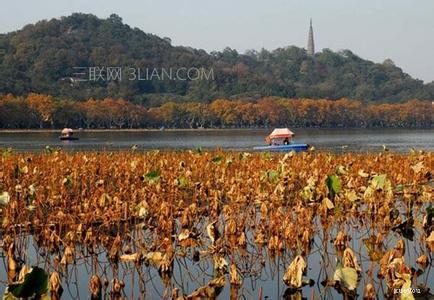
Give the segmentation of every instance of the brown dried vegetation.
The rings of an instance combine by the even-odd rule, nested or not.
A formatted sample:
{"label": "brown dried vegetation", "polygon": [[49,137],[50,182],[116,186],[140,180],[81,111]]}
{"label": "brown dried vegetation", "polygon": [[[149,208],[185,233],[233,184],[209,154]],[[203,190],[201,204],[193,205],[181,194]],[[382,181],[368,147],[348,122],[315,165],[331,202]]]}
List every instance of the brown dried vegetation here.
{"label": "brown dried vegetation", "polygon": [[[59,276],[63,274],[59,268],[67,268],[86,256],[93,257],[103,249],[114,268],[120,263],[127,263],[156,269],[166,289],[164,298],[192,299],[216,296],[226,284],[231,284],[231,297],[235,297],[246,276],[253,276],[261,270],[237,263],[256,249],[261,265],[265,265],[265,258],[259,258],[263,250],[270,259],[286,255],[290,257],[283,280],[293,290],[309,283],[309,258],[314,242],[322,244],[323,249],[334,248],[339,263],[333,279],[333,271],[326,272],[325,285],[334,287],[343,294],[351,294],[362,278],[373,280],[372,271],[375,265],[389,290],[416,282],[417,272],[410,267],[420,265],[419,274],[429,267],[431,254],[434,248],[432,210],[426,209],[432,198],[431,153],[396,154],[390,153],[354,154],[307,153],[279,155],[221,152],[163,152],[69,153],[55,151],[48,153],[5,153],[2,157],[0,188],[3,204],[1,211],[3,245],[10,282],[16,282],[20,262],[27,263],[22,251],[15,249],[23,235],[32,236],[38,248],[51,253],[50,288],[55,294],[61,289]],[[194,261],[208,260],[213,266],[214,277],[205,285],[187,294],[171,285],[175,259],[189,256]],[[92,267],[89,283],[89,292],[95,300],[105,292],[118,299],[125,297],[123,281],[115,277],[102,280],[103,274]],[[385,237],[391,236],[408,238],[413,230],[420,232],[417,236],[424,250],[417,261],[405,261],[405,240],[398,238],[393,248],[387,249]],[[369,269],[361,267],[359,250],[352,246],[353,238],[348,225],[359,230],[365,229],[369,237],[363,241],[370,259]],[[370,282],[365,287],[365,299],[373,299],[374,287]]]}

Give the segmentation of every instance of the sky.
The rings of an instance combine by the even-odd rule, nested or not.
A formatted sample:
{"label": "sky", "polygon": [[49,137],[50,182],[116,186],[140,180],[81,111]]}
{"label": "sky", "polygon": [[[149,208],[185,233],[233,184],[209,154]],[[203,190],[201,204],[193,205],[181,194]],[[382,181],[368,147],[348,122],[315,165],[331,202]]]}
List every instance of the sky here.
{"label": "sky", "polygon": [[378,62],[390,58],[407,73],[416,78],[429,82],[434,81],[434,0],[222,0],[216,1],[204,0],[54,0],[0,0],[0,34],[19,29],[29,23],[69,15],[74,12],[92,13],[104,19],[113,13],[119,14],[125,23],[149,33],[171,38],[173,44],[203,49],[207,51],[222,50],[226,47],[234,48],[241,53],[250,49],[259,50],[263,48],[270,50],[291,45],[306,47],[308,34],[309,18],[313,19],[316,52],[326,48],[334,50],[348,49],[363,58]]}

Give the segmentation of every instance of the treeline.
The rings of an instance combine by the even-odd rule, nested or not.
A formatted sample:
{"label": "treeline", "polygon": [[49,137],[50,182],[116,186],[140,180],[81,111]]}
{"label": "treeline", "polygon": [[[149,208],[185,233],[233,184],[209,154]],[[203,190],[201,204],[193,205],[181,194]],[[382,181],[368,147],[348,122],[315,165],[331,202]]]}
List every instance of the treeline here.
{"label": "treeline", "polygon": [[51,96],[39,94],[30,94],[26,97],[9,95],[0,97],[0,128],[9,129],[58,128],[68,127],[75,128],[158,128],[162,126],[169,128],[201,128],[261,127],[274,126],[303,127],[385,127],[408,128],[428,128],[432,126],[433,116],[433,106],[431,101],[412,100],[406,103],[394,104],[373,104],[367,105],[359,101],[345,99],[335,100],[291,99],[272,97],[266,97],[256,101],[218,99],[208,104],[193,102],[185,102],[181,103],[169,102],[157,107],[149,108],[120,99],[114,99],[108,98],[100,100],[90,99],[84,102],[56,99]]}

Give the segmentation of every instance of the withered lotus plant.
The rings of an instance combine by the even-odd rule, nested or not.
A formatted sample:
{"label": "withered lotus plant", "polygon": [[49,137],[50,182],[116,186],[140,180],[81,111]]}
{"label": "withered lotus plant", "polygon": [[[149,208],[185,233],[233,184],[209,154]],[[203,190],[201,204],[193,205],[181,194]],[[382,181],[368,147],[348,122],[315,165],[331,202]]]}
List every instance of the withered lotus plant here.
{"label": "withered lotus plant", "polygon": [[283,278],[284,283],[290,287],[293,288],[301,288],[304,283],[303,279],[303,275],[306,269],[307,265],[303,257],[299,255],[295,257],[295,258],[288,267],[285,272]]}
{"label": "withered lotus plant", "polygon": [[[278,259],[284,261],[295,256],[283,275],[284,283],[298,291],[305,283],[303,272],[308,277],[311,271],[306,269],[306,262],[313,252],[339,259],[333,278],[325,279],[354,294],[359,282],[366,282],[364,297],[371,300],[380,290],[375,280],[364,280],[379,268],[378,275],[389,288],[408,287],[416,265],[425,270],[431,267],[430,252],[434,252],[434,211],[432,207],[431,153],[419,152],[404,154],[390,152],[372,153],[347,153],[333,154],[320,151],[296,154],[269,154],[214,151],[171,151],[67,152],[51,149],[45,153],[9,153],[1,157],[0,212],[4,250],[9,283],[15,282],[21,265],[24,272],[28,257],[23,237],[31,235],[38,251],[51,257],[39,260],[51,263],[50,270],[80,266],[79,260],[95,259],[103,250],[115,270],[121,265],[133,268],[155,268],[166,289],[172,288],[173,298],[215,297],[225,284],[225,274],[229,271],[230,282],[237,292],[243,292],[241,277],[253,275],[260,278],[267,260]],[[181,295],[173,285],[177,258],[193,260],[192,268],[206,264],[213,265],[218,276],[189,295]],[[89,291],[93,299],[101,299],[103,284],[97,274],[102,274],[99,268],[93,268],[89,282]],[[123,282],[113,278],[103,277],[113,298],[123,298]],[[354,246],[356,232],[365,232],[361,253]],[[416,240],[421,246],[417,253],[418,259],[405,260]],[[52,271],[50,279],[52,290],[57,290],[58,274]],[[398,242],[394,248],[389,243],[397,238]],[[410,233],[413,229],[416,233],[414,242]],[[369,262],[363,261],[361,257],[369,257]],[[293,297],[302,297],[301,293],[295,293]]]}

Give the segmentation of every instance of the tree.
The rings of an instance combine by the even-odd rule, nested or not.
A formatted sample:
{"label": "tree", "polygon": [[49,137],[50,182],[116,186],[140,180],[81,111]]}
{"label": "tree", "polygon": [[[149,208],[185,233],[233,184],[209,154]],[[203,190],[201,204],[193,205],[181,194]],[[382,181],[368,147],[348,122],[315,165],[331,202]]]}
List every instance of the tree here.
{"label": "tree", "polygon": [[74,128],[79,128],[83,126],[85,117],[85,111],[83,110],[83,106],[79,105],[73,101],[67,100],[61,100],[57,102],[56,108],[52,115],[53,121],[53,126],[56,128],[65,128],[69,127]]}
{"label": "tree", "polygon": [[53,124],[53,114],[56,110],[56,106],[52,96],[32,93],[27,96],[26,100],[30,109],[32,115],[35,119],[39,121],[39,128],[43,128],[45,123],[49,123],[51,127]]}

